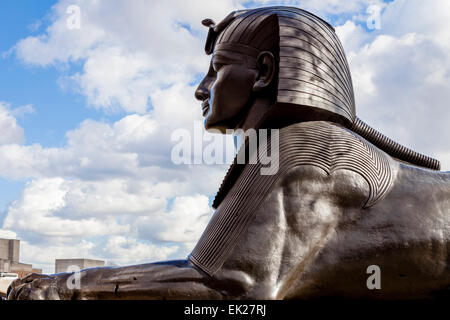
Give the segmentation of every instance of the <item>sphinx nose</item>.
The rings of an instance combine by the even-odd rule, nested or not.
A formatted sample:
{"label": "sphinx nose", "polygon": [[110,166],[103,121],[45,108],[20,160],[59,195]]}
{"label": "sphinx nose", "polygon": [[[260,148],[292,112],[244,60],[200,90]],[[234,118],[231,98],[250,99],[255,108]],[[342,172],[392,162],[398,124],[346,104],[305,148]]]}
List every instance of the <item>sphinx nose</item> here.
{"label": "sphinx nose", "polygon": [[209,90],[203,85],[204,83],[203,81],[198,87],[195,92],[195,98],[198,100],[203,101],[208,99],[209,97]]}

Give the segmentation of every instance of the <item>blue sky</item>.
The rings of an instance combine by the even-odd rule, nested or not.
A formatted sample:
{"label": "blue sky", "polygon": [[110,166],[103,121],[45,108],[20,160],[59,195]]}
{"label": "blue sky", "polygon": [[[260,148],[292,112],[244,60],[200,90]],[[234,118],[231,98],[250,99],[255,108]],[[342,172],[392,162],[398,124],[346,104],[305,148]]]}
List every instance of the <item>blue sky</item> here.
{"label": "blue sky", "polygon": [[[8,56],[0,60],[1,76],[1,84],[0,93],[4,101],[8,101],[12,108],[32,104],[37,112],[33,115],[28,115],[18,120],[21,125],[26,127],[26,142],[30,144],[38,142],[46,146],[59,146],[68,127],[76,125],[80,120],[93,115],[84,113],[91,110],[79,108],[80,101],[76,101],[77,97],[61,91],[57,84],[59,72],[53,68],[38,68],[28,67],[21,64],[13,54],[6,54],[21,39],[44,30],[49,23],[48,19],[42,18],[49,14],[51,7],[56,1],[6,1],[2,3],[1,18],[1,51]],[[37,30],[31,26],[39,21],[42,22]]]}
{"label": "blue sky", "polygon": [[12,109],[25,105],[32,104],[36,112],[17,119],[19,124],[26,128],[25,132],[26,144],[38,143],[46,147],[55,147],[62,146],[65,142],[65,134],[68,129],[76,127],[79,123],[88,118],[106,121],[115,121],[124,114],[119,112],[111,114],[87,107],[84,97],[70,90],[62,89],[57,80],[62,76],[79,71],[82,65],[78,63],[67,63],[43,68],[22,64],[14,54],[9,53],[18,41],[31,35],[38,35],[48,27],[51,22],[51,8],[57,1],[44,0],[40,1],[18,0],[20,1],[3,1],[1,5],[0,22],[0,51],[4,56],[0,59],[1,81],[0,93],[2,101],[6,101],[11,104]]}
{"label": "blue sky", "polygon": [[[66,142],[65,135],[68,130],[76,127],[85,119],[89,118],[108,122],[116,120],[123,114],[119,113],[105,113],[99,110],[87,107],[83,96],[69,90],[62,89],[58,84],[58,79],[65,74],[73,73],[80,69],[80,64],[70,64],[41,68],[22,64],[14,54],[9,53],[19,40],[28,36],[40,34],[51,22],[50,18],[51,8],[57,1],[40,0],[40,1],[21,0],[17,1],[3,1],[0,5],[0,51],[4,57],[0,59],[0,101],[7,101],[12,109],[31,104],[35,112],[17,118],[18,122],[25,130],[25,144],[33,144],[37,143],[45,147],[62,147]],[[0,224],[8,203],[17,198],[24,186],[26,179],[15,180],[0,178]]]}
{"label": "blue sky", "polygon": [[[29,104],[31,100],[37,105],[36,101],[40,101],[43,107],[51,105],[55,106],[48,97],[50,92],[58,92],[55,80],[57,76],[53,70],[28,70],[16,60],[14,56],[10,55],[0,60],[0,95],[3,100],[11,102],[12,108]],[[1,3],[0,18],[0,52],[5,55],[15,44],[20,39],[25,37],[30,34],[30,26],[35,22],[42,19],[49,11],[49,9],[55,1],[5,1]],[[22,119],[18,119],[20,124],[29,128],[27,140],[31,143],[41,141],[45,144],[52,143],[60,143],[60,136],[56,139],[50,136],[51,121],[46,119],[46,117],[40,117],[40,121],[32,120],[30,116],[26,116]],[[8,203],[17,197],[25,184],[21,181],[13,181],[2,178],[0,180],[0,222],[1,222]]]}
{"label": "blue sky", "polygon": [[[407,146],[440,159],[445,170],[450,169],[450,133],[447,128],[450,120],[450,34],[447,24],[450,17],[449,1],[437,0],[424,9],[421,1],[335,0],[240,1],[236,0],[150,1],[100,0],[95,3],[87,0],[61,0],[57,1],[5,0],[0,3],[0,128],[12,133],[7,140],[0,140],[0,237],[18,238],[22,240],[22,260],[44,268],[44,272],[53,272],[53,259],[81,257],[103,259],[116,264],[130,264],[185,257],[195,244],[212,214],[211,201],[227,168],[223,166],[176,166],[170,161],[171,135],[178,128],[192,129],[196,121],[201,121],[201,107],[193,96],[196,85],[209,65],[203,49],[206,30],[199,21],[207,17],[219,21],[232,10],[265,5],[284,5],[299,6],[327,19],[335,28],[345,48],[354,83],[358,115],[371,125]],[[67,30],[67,7],[74,4],[80,7],[82,16],[80,30]],[[380,29],[369,29],[367,22],[371,5],[380,9]]]}

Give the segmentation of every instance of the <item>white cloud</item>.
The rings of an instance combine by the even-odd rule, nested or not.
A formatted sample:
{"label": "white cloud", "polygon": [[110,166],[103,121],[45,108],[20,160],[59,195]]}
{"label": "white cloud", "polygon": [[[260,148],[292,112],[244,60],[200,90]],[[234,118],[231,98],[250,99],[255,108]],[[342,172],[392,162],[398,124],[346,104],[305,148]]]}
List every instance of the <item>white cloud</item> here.
{"label": "white cloud", "polygon": [[24,133],[22,128],[18,125],[15,117],[13,113],[9,110],[10,106],[6,103],[0,101],[0,133],[1,131],[0,140],[0,146],[8,144],[21,144],[24,140]]}
{"label": "white cloud", "polygon": [[15,117],[15,118],[19,118],[23,117],[28,114],[34,114],[35,112],[35,110],[32,104],[26,104],[28,105],[21,106],[11,110],[11,115]]}
{"label": "white cloud", "polygon": [[[361,35],[361,29],[348,22],[336,30],[344,35],[344,42],[352,73],[355,91],[358,115],[364,120],[392,138],[420,152],[437,157],[445,152],[450,144],[450,132],[448,128],[450,113],[447,103],[450,98],[450,52],[449,47],[450,33],[441,27],[450,17],[450,10],[447,10],[448,2],[438,0],[424,10],[422,1],[394,1],[388,5],[382,15],[382,30]],[[443,157],[442,164],[444,170],[450,169],[450,162]],[[355,39],[362,44],[354,46]]]}
{"label": "white cloud", "polygon": [[111,256],[115,264],[124,265],[131,264],[135,264],[153,261],[164,260],[168,258],[172,254],[178,251],[178,246],[160,246],[139,242],[135,239],[129,238],[122,236],[114,236],[109,238],[104,249],[106,253]]}
{"label": "white cloud", "polygon": [[10,230],[0,229],[0,238],[7,239],[15,239],[17,238],[17,234],[14,232]]}
{"label": "white cloud", "polygon": [[[174,254],[179,258],[185,257],[205,227],[211,212],[207,196],[216,192],[226,167],[176,166],[171,163],[170,153],[173,143],[169,141],[170,124],[159,129],[159,120],[167,116],[164,110],[159,113],[158,106],[150,115],[129,115],[111,124],[87,120],[76,129],[68,132],[66,146],[61,148],[44,148],[39,145],[26,146],[14,144],[0,147],[0,170],[3,176],[32,179],[25,187],[20,198],[10,204],[3,225],[4,230],[15,230],[21,239],[45,251],[50,250],[55,242],[60,244],[55,253],[71,256],[73,246],[77,247],[80,241],[95,242],[95,247],[86,253],[119,263],[133,263],[133,251],[113,251],[90,239],[101,237],[134,237],[138,252],[151,247],[154,253],[147,256],[147,261],[154,261],[152,257],[167,258],[163,253]],[[160,243],[169,241],[177,244],[158,252],[157,247],[166,247]],[[161,94],[177,97],[178,88]],[[49,271],[52,261],[37,264]],[[181,117],[171,125],[179,125],[183,122]],[[156,243],[144,244],[140,241],[152,241]],[[164,108],[166,99],[161,99]],[[117,256],[119,252],[129,254]]]}
{"label": "white cloud", "polygon": [[[152,186],[145,182],[108,180],[103,182],[76,181],[55,178],[51,179],[37,179],[27,184],[20,198],[9,206],[0,235],[9,238],[18,238],[22,240],[21,261],[32,262],[38,267],[44,268],[45,272],[53,272],[52,263],[57,258],[83,257],[96,258],[111,261],[117,264],[130,264],[157,261],[174,255],[178,258],[185,258],[200,236],[211,215],[207,197],[203,195],[183,196],[174,196],[169,207],[167,199],[177,193],[177,183],[164,183]],[[42,254],[37,257],[39,250]]]}
{"label": "white cloud", "polygon": [[[75,85],[78,91],[87,97],[88,103],[97,108],[101,108],[111,111],[122,109],[128,112],[144,113],[150,106],[149,100],[152,93],[159,91],[162,86],[166,87],[179,83],[185,84],[193,81],[196,72],[203,72],[208,60],[202,53],[204,41],[187,30],[183,24],[205,36],[207,30],[200,23],[207,15],[220,19],[238,5],[235,1],[210,2],[206,1],[168,1],[160,2],[137,0],[131,6],[128,2],[115,0],[106,1],[62,0],[53,7],[54,20],[43,35],[28,37],[18,42],[15,49],[18,57],[27,64],[43,66],[69,63],[75,61],[83,61],[83,72],[63,77],[61,82],[64,87]],[[81,29],[67,29],[67,19],[66,8],[70,5],[79,5],[81,12]]]}
{"label": "white cloud", "polygon": [[348,20],[342,25],[334,27],[336,32],[338,36],[345,49],[347,59],[351,59],[356,52],[365,44],[372,39],[371,35],[365,31],[361,25],[357,24],[354,21]]}
{"label": "white cloud", "polygon": [[160,212],[154,215],[141,216],[138,220],[137,226],[139,226],[140,234],[147,235],[148,238],[160,241],[175,242],[183,243],[191,249],[200,236],[207,224],[212,214],[212,210],[209,206],[207,197],[203,195],[188,196],[175,197],[172,207],[168,212]]}
{"label": "white cloud", "polygon": [[[319,0],[286,0],[282,1],[276,0],[255,0],[253,1],[248,1],[253,7],[270,6],[276,6],[280,5],[297,7],[308,11],[320,17],[328,22],[332,21],[335,25],[340,25],[346,22],[350,18],[354,21],[366,23],[372,16],[374,11],[382,11],[386,7],[386,3],[382,0]],[[370,8],[376,9],[373,11],[367,10]]]}
{"label": "white cloud", "polygon": [[21,198],[12,203],[8,209],[8,213],[4,221],[3,227],[18,232],[31,232],[36,235],[61,238],[86,238],[108,234],[116,234],[129,232],[129,225],[120,225],[115,221],[107,216],[99,218],[91,217],[86,218],[81,210],[78,211],[80,216],[64,217],[57,214],[68,205],[67,202],[71,200],[66,198],[71,186],[65,181],[59,178],[38,180],[28,183],[22,194]]}
{"label": "white cloud", "polygon": [[389,3],[382,15],[383,25],[382,31],[390,34],[394,36],[400,36],[410,32],[419,33],[425,35],[432,40],[446,48],[450,48],[450,30],[448,27],[448,21],[450,13],[450,2],[445,0],[435,0],[431,3],[424,5],[423,1],[417,0],[398,0]]}
{"label": "white cloud", "polygon": [[55,259],[87,258],[96,259],[102,258],[93,253],[93,249],[95,248],[95,244],[86,240],[82,240],[70,243],[66,243],[50,242],[42,244],[33,244],[27,241],[22,240],[20,244],[21,245],[20,252],[20,261],[24,263],[28,263],[32,264],[34,268],[43,268],[43,273],[50,274],[55,273]]}
{"label": "white cloud", "polygon": [[71,78],[78,84],[80,92],[86,95],[90,104],[96,107],[106,109],[112,111],[122,108],[129,112],[134,112],[145,113],[148,106],[149,95],[158,83],[155,79],[157,76],[152,74],[152,69],[147,56],[143,54],[128,53],[119,48],[104,48],[94,50],[90,55],[84,66],[84,73],[75,75]]}

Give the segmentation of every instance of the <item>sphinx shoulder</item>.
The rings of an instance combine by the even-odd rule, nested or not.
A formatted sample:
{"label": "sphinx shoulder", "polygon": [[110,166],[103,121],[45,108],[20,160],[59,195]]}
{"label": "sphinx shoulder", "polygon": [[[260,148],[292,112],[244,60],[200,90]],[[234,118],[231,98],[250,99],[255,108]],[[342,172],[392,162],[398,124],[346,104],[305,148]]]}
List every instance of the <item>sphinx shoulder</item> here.
{"label": "sphinx shoulder", "polygon": [[[280,168],[279,172],[280,176],[295,169],[304,173],[296,175],[307,184],[316,185],[321,182],[332,186],[333,192],[345,194],[358,193],[367,195],[362,207],[370,207],[374,205],[387,195],[393,186],[398,170],[398,163],[388,155],[357,134],[337,124],[323,121],[314,121],[294,124],[280,130],[279,141]],[[323,178],[316,170],[297,169],[305,166],[310,166],[321,169]],[[293,172],[286,179],[292,179]]]}

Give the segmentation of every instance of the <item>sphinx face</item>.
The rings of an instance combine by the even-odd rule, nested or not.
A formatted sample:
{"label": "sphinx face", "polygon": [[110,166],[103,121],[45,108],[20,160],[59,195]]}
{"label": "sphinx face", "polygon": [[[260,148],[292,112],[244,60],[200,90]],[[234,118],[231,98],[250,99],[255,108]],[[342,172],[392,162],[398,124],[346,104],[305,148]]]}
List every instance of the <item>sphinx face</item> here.
{"label": "sphinx face", "polygon": [[256,61],[252,61],[250,57],[234,52],[227,52],[222,50],[218,52],[214,52],[211,61],[209,71],[201,82],[196,91],[195,95],[198,100],[202,101],[202,106],[205,128],[210,131],[213,129],[218,130],[225,134],[225,129],[233,129],[237,128],[244,118],[253,100],[253,88],[258,76],[258,70],[256,67]]}

